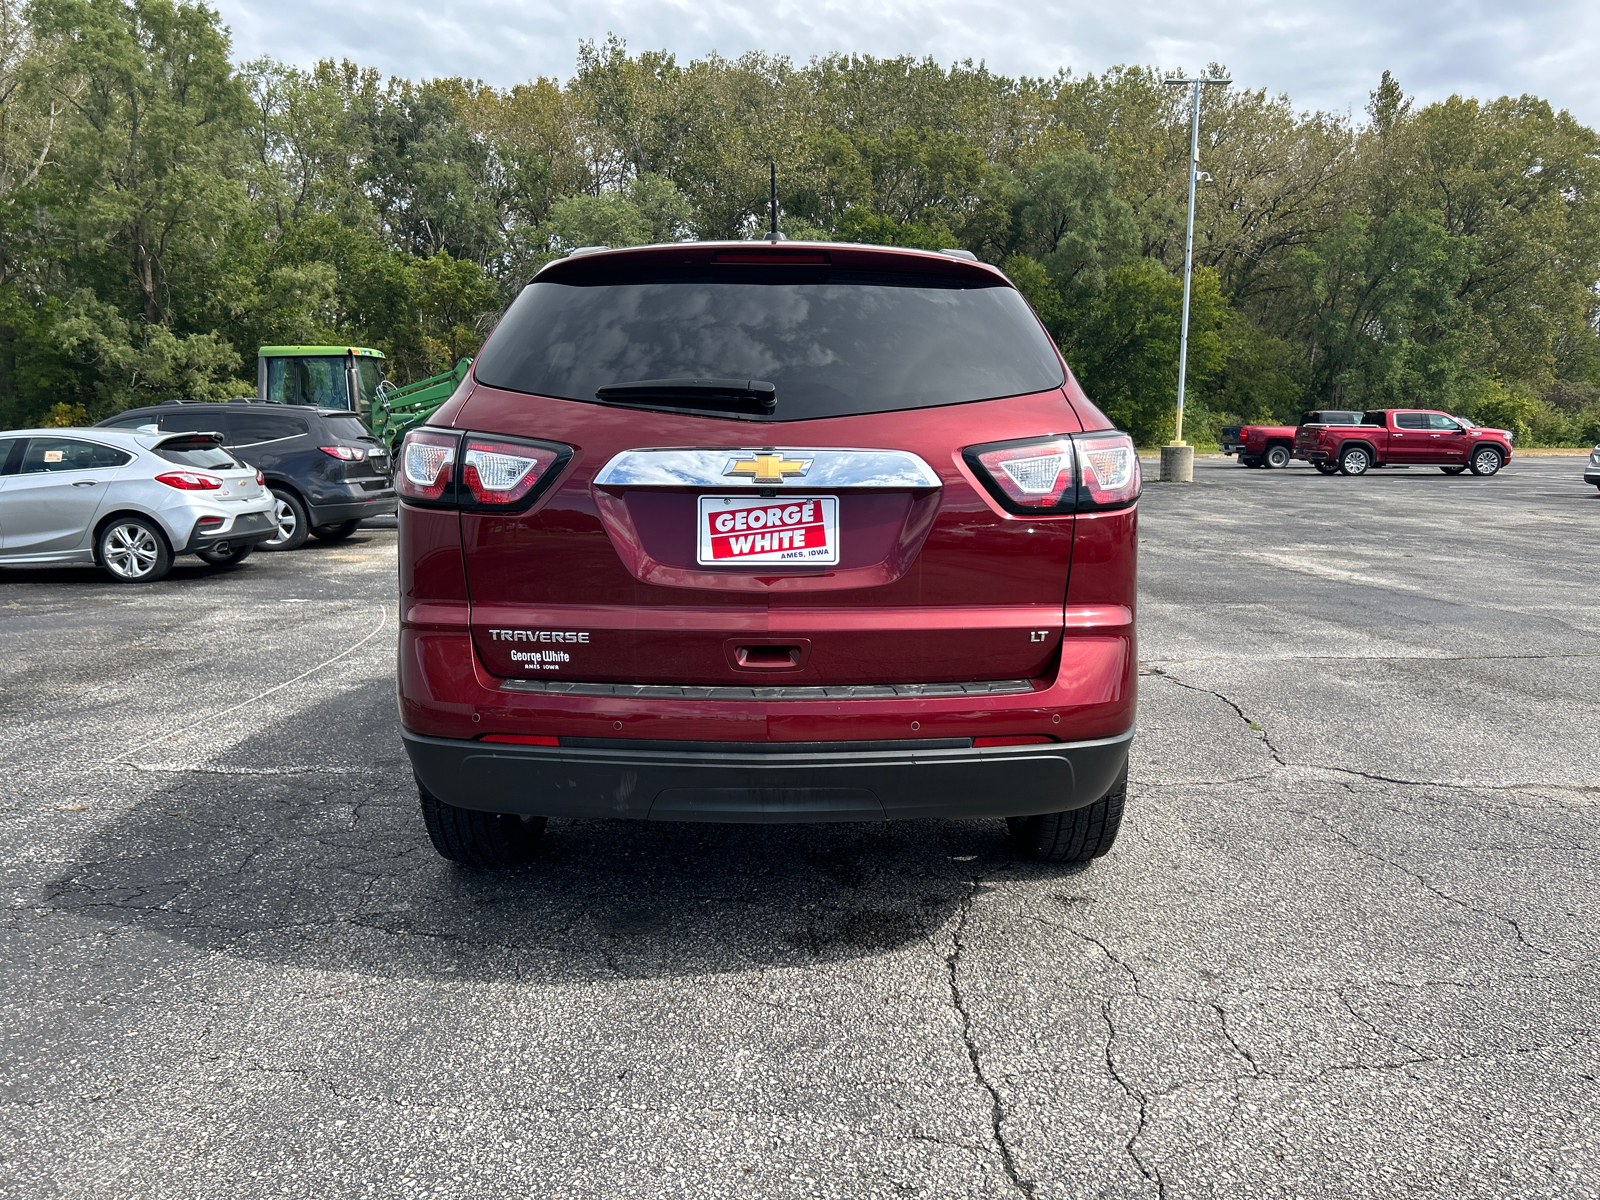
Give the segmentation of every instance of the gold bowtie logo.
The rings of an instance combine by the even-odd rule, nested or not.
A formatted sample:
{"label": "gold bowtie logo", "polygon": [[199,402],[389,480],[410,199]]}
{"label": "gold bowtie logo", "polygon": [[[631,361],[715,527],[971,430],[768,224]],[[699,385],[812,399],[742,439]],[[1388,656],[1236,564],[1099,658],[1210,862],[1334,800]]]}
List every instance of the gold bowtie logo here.
{"label": "gold bowtie logo", "polygon": [[761,483],[780,483],[790,477],[804,477],[812,463],[810,459],[787,459],[779,452],[755,452],[748,458],[731,460],[724,472],[726,476],[747,477]]}

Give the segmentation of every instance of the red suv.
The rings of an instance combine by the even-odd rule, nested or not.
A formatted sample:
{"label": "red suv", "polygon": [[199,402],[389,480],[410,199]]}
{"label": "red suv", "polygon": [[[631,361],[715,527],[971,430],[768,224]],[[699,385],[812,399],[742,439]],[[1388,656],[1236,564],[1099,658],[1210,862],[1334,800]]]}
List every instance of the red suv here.
{"label": "red suv", "polygon": [[441,855],[469,865],[510,865],[532,855],[548,816],[759,822],[1005,817],[1023,854],[1044,859],[1088,859],[1107,852],[1120,824],[1135,717],[1136,450],[1087,399],[1021,295],[999,271],[962,255],[859,246],[759,242],[686,244],[575,254],[545,266],[510,306],[456,396],[403,442],[398,471],[402,621],[398,678],[402,721],[429,834]]}

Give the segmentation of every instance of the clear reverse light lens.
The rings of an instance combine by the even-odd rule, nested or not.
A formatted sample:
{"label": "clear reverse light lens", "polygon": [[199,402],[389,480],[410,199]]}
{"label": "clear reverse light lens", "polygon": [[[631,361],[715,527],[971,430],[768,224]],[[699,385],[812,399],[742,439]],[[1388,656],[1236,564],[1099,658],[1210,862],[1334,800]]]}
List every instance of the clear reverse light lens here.
{"label": "clear reverse light lens", "polygon": [[485,491],[503,493],[508,492],[524,479],[530,471],[538,466],[537,459],[483,450],[475,447],[468,450],[465,456],[466,469],[476,472],[478,486]]}
{"label": "clear reverse light lens", "polygon": [[404,461],[405,476],[412,483],[423,488],[432,488],[438,479],[441,471],[452,456],[452,447],[422,443],[412,443],[407,446]]}

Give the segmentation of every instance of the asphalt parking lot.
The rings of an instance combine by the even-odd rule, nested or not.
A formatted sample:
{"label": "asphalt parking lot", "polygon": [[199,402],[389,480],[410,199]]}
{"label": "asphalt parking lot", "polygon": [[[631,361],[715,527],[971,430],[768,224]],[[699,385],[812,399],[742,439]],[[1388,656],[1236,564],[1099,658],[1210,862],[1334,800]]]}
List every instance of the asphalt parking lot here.
{"label": "asphalt parking lot", "polygon": [[537,867],[502,877],[454,870],[428,846],[396,731],[393,677],[395,532],[382,528],[217,574],[186,558],[162,584],[127,588],[77,568],[0,573],[0,1195],[22,1197],[446,1196],[451,1197],[1580,1197],[1600,1195],[1600,889],[1600,493],[1580,484],[1581,458],[1531,458],[1488,480],[1415,469],[1352,479],[1200,461],[1194,486],[1149,485],[1142,508],[1142,708],[1127,823],[1114,853],[1085,871],[1014,862],[998,822],[748,828],[554,821]]}

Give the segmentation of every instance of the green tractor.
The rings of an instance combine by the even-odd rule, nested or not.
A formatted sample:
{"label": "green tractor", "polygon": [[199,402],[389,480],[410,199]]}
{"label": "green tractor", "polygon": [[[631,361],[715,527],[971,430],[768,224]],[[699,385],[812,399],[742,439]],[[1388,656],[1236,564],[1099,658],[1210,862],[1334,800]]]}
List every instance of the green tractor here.
{"label": "green tractor", "polygon": [[259,349],[257,379],[257,401],[357,411],[367,427],[388,452],[391,465],[400,441],[411,428],[424,423],[458,388],[469,372],[473,360],[463,357],[452,370],[399,388],[384,377],[382,352],[369,348],[330,346],[266,346]]}

